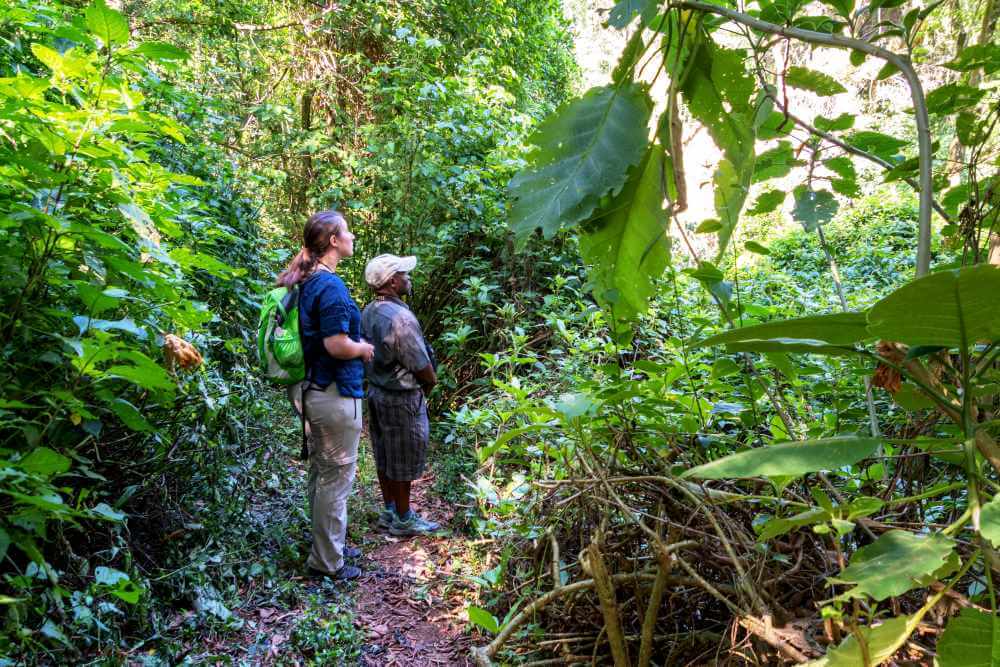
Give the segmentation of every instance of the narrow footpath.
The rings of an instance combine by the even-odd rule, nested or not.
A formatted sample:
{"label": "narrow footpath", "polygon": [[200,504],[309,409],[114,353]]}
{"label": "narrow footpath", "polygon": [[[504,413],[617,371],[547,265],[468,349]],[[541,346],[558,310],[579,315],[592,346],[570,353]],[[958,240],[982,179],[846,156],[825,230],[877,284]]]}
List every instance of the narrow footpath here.
{"label": "narrow footpath", "polygon": [[[468,658],[471,641],[464,610],[466,585],[456,570],[466,551],[463,538],[446,532],[444,537],[395,538],[373,527],[365,537],[363,574],[354,593],[356,617],[355,625],[368,636],[362,651],[362,664],[367,666],[416,665],[464,666],[472,664]],[[433,475],[414,482],[413,504],[423,515],[447,527],[452,525],[454,512],[449,506],[431,493]],[[377,488],[363,491],[377,493]]]}

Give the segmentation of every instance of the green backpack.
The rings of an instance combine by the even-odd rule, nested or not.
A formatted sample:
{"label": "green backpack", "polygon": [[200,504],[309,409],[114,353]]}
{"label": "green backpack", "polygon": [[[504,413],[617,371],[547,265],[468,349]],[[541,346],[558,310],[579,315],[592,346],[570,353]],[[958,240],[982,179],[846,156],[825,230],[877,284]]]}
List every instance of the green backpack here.
{"label": "green backpack", "polygon": [[281,287],[271,290],[265,297],[261,308],[258,329],[258,356],[262,372],[266,378],[280,385],[290,385],[305,379],[305,370],[303,349],[299,329],[299,301],[300,289],[297,285],[290,288]]}

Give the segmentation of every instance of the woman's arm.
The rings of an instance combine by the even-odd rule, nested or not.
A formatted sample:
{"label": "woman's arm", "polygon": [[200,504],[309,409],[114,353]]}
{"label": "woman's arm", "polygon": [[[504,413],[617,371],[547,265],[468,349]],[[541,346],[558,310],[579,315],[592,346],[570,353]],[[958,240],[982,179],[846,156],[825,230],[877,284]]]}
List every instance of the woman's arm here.
{"label": "woman's arm", "polygon": [[360,358],[366,363],[372,360],[374,353],[374,347],[370,343],[364,342],[355,342],[349,338],[346,334],[341,333],[333,336],[328,336],[323,339],[324,348],[329,355],[340,360],[347,360],[356,358]]}

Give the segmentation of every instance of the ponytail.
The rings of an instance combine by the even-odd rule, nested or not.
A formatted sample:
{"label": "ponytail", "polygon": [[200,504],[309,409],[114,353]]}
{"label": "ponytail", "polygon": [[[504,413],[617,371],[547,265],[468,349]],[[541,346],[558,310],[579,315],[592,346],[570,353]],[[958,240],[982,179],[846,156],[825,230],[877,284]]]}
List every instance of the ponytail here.
{"label": "ponytail", "polygon": [[291,287],[300,283],[312,272],[318,262],[318,258],[313,255],[307,247],[302,247],[299,252],[277,278],[277,285],[281,287]]}
{"label": "ponytail", "polygon": [[328,210],[313,214],[307,221],[303,231],[303,245],[299,252],[277,278],[277,286],[291,287],[300,283],[308,277],[315,269],[320,259],[326,252],[329,247],[331,238],[347,230],[347,221],[340,212],[333,210]]}

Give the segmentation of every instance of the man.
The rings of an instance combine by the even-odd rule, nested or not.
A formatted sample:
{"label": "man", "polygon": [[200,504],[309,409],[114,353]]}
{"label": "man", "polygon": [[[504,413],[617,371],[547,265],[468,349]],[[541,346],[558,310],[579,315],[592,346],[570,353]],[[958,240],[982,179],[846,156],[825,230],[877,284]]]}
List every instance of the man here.
{"label": "man", "polygon": [[362,336],[375,347],[374,358],[367,366],[369,427],[384,506],[379,516],[379,525],[395,536],[419,535],[439,530],[438,524],[420,517],[410,506],[411,483],[423,474],[429,437],[429,424],[425,395],[438,382],[430,350],[424,340],[419,322],[401,298],[411,292],[410,271],[416,266],[416,258],[384,254],[374,258],[366,266],[365,279],[375,292],[375,299],[365,307],[362,316]]}

